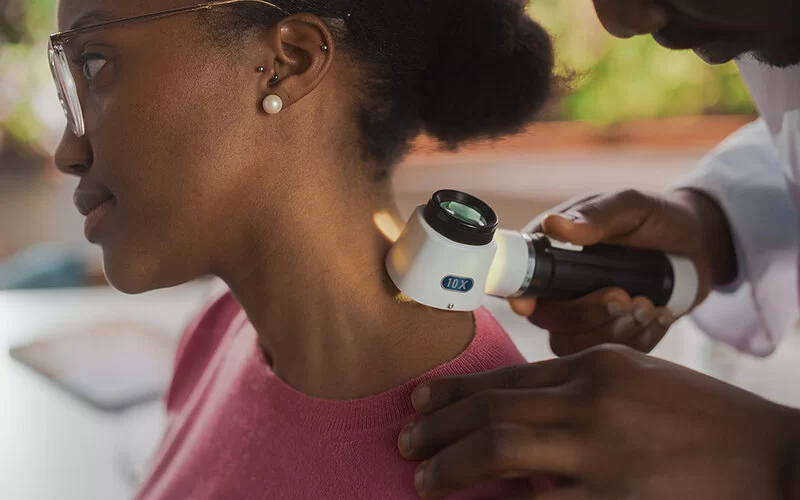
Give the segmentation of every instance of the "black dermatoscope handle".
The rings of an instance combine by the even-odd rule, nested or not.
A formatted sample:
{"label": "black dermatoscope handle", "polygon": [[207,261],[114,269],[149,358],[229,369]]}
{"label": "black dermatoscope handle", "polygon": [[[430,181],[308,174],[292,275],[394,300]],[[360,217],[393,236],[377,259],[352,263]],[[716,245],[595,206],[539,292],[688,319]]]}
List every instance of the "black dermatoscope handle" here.
{"label": "black dermatoscope handle", "polygon": [[643,296],[648,298],[657,306],[665,306],[671,298],[675,279],[672,266],[669,259],[663,252],[603,244],[571,249],[553,243],[546,237],[540,234],[532,236],[531,244],[535,261],[534,271],[529,286],[522,296],[531,296],[544,299],[561,300],[577,299],[603,288],[614,287],[623,289],[631,296]]}

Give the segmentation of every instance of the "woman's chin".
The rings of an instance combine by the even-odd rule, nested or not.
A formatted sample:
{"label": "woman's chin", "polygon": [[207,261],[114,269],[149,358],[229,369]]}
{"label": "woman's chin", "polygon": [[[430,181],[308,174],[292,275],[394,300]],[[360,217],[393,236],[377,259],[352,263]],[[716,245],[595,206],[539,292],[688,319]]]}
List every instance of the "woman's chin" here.
{"label": "woman's chin", "polygon": [[142,279],[141,277],[132,275],[128,272],[122,272],[118,273],[106,268],[105,273],[108,283],[116,290],[123,293],[133,295],[144,293],[163,287],[150,280]]}
{"label": "woman's chin", "polygon": [[170,274],[163,266],[156,262],[143,262],[133,258],[120,258],[104,250],[104,270],[106,279],[111,286],[122,293],[134,295],[181,284],[185,281],[170,279]]}

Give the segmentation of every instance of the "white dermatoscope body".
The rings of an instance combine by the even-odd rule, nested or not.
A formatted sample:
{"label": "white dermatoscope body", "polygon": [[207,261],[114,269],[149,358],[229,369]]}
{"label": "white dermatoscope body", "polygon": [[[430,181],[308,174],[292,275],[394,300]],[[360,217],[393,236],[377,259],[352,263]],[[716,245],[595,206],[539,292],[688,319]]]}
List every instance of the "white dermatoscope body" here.
{"label": "white dermatoscope body", "polygon": [[699,283],[696,268],[689,259],[661,252],[601,244],[587,247],[580,247],[555,241],[543,235],[497,229],[497,218],[493,210],[481,200],[460,191],[443,190],[435,192],[427,204],[417,207],[400,236],[387,254],[386,267],[389,275],[399,290],[418,303],[440,309],[458,311],[471,311],[483,306],[485,295],[504,297],[528,296],[556,300],[575,299],[602,288],[611,287],[623,288],[631,296],[647,296],[657,306],[664,306],[677,316],[690,310],[696,299]]}

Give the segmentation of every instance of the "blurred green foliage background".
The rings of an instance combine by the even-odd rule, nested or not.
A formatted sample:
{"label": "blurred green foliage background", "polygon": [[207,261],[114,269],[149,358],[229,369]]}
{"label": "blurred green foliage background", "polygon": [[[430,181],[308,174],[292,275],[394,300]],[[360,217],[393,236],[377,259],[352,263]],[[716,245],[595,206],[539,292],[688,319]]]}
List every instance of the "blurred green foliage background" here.
{"label": "blurred green foliage background", "polygon": [[[554,36],[561,73],[575,73],[573,91],[558,106],[552,119],[589,121],[599,124],[611,124],[630,119],[703,114],[749,114],[755,111],[734,64],[709,67],[690,52],[675,52],[662,49],[649,36],[620,41],[608,35],[597,20],[590,0],[532,0],[529,10],[532,17],[543,24]],[[62,127],[46,60],[47,35],[55,29],[55,0],[0,0],[0,150],[11,147],[38,150],[51,150],[58,127]]]}
{"label": "blurred green foliage background", "polygon": [[[46,124],[37,103],[40,107],[46,92],[55,92],[49,73],[46,56],[47,36],[50,32],[54,31],[56,0],[0,0],[0,142],[12,141],[17,144],[26,144],[36,147]],[[52,104],[53,100],[46,100]]]}
{"label": "blurred green foliage background", "polygon": [[718,114],[751,114],[755,112],[751,99],[734,63],[710,67],[690,51],[670,51],[661,47],[650,37],[640,37],[624,40],[616,39],[607,34],[597,19],[590,0],[532,0],[528,9],[531,17],[541,23],[553,35],[560,72],[566,74],[575,73],[573,92],[562,101],[557,111],[557,118],[568,120],[583,120],[605,124],[640,118]]}

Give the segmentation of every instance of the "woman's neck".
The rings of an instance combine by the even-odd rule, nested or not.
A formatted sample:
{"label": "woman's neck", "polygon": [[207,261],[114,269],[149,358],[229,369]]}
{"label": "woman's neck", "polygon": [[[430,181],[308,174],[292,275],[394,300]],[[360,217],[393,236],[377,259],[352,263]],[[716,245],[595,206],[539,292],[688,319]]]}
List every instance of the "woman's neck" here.
{"label": "woman's neck", "polygon": [[383,260],[391,244],[376,226],[374,216],[379,210],[401,222],[394,210],[368,203],[329,203],[320,196],[308,199],[295,210],[283,215],[284,227],[277,231],[275,227],[255,229],[245,251],[233,254],[227,273],[220,273],[244,308],[259,335],[259,341],[274,372],[294,388],[309,395],[331,399],[351,399],[376,394],[397,386],[455,357],[467,347],[474,334],[472,314],[436,310],[399,300],[397,291],[386,274]]}

